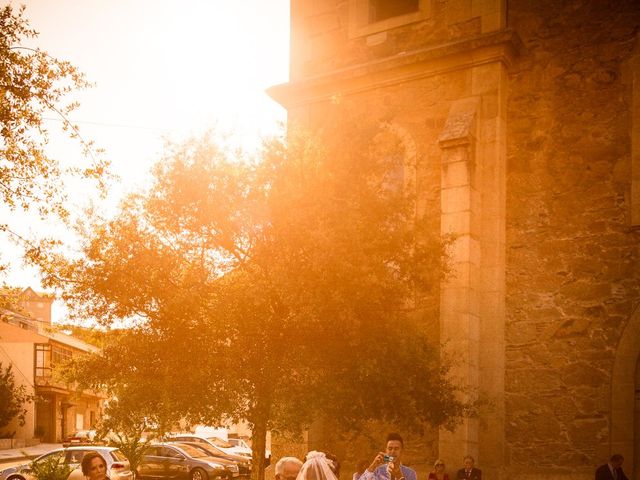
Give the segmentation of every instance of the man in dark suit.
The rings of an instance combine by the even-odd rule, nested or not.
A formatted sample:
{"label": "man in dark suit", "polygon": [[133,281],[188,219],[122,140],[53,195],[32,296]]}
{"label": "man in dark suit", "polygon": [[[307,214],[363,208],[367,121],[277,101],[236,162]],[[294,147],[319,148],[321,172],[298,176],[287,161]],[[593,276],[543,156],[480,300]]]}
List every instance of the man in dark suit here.
{"label": "man in dark suit", "polygon": [[597,468],[595,474],[595,480],[628,480],[622,469],[622,465],[624,460],[623,456],[619,454],[615,454],[610,457],[609,462]]}
{"label": "man in dark suit", "polygon": [[473,456],[468,455],[463,458],[464,468],[458,470],[456,478],[459,480],[481,480],[482,477],[480,469],[474,467],[475,462]]}

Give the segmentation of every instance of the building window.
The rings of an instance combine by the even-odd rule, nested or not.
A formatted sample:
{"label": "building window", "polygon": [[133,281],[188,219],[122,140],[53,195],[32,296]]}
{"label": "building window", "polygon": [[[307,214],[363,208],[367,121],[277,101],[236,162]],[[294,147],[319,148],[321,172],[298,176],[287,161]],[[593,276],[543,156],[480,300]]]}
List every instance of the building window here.
{"label": "building window", "polygon": [[84,414],[80,413],[76,413],[75,429],[78,430],[82,430],[85,428],[84,425]]}
{"label": "building window", "polygon": [[50,378],[51,376],[52,369],[55,365],[68,360],[72,357],[72,352],[71,350],[60,345],[40,344],[35,344],[35,377],[46,378]]}
{"label": "building window", "polygon": [[65,362],[72,358],[72,353],[70,349],[57,345],[53,345],[52,350],[52,364],[54,365]]}
{"label": "building window", "polygon": [[431,0],[348,0],[349,38],[366,37],[425,20],[431,17]]}
{"label": "building window", "polygon": [[417,148],[414,140],[411,134],[405,129],[397,124],[387,123],[382,125],[385,132],[390,135],[386,141],[396,144],[391,152],[384,157],[385,167],[386,173],[383,179],[382,184],[383,189],[391,193],[408,193],[415,194],[415,173],[417,153]]}
{"label": "building window", "polygon": [[51,377],[51,346],[47,344],[35,344],[35,377],[46,378]]}
{"label": "building window", "polygon": [[382,188],[388,192],[396,194],[402,193],[405,188],[405,156],[401,153],[396,153],[385,158],[385,163],[387,167],[386,172],[382,181]]}
{"label": "building window", "polygon": [[369,22],[373,23],[385,20],[390,18],[419,11],[419,0],[370,0],[369,13]]}

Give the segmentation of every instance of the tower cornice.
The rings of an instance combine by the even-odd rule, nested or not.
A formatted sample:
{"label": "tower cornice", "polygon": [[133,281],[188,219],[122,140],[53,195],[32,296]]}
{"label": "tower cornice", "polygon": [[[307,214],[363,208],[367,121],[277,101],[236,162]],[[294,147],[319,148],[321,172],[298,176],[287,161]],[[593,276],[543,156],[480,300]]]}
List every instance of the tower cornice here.
{"label": "tower cornice", "polygon": [[429,77],[490,63],[501,62],[509,69],[515,59],[524,49],[522,42],[516,33],[510,30],[503,30],[498,32],[481,35],[463,40],[400,53],[381,59],[331,71],[326,73],[270,87],[267,92],[271,97],[287,109],[308,104],[327,101],[337,97],[353,94],[385,86],[390,86],[421,78]]}

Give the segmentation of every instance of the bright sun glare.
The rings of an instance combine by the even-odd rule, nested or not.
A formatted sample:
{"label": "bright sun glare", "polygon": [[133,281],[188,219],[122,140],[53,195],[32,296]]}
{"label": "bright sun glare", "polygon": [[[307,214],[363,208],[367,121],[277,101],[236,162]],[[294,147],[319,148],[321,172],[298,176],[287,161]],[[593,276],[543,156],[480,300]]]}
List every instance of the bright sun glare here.
{"label": "bright sun glare", "polygon": [[[70,117],[80,128],[83,136],[103,148],[121,182],[113,187],[108,203],[114,204],[126,192],[146,183],[150,166],[159,158],[164,137],[179,140],[215,127],[220,130],[234,132],[239,142],[250,149],[257,146],[259,137],[277,131],[276,124],[285,120],[286,112],[266,95],[265,89],[288,79],[289,0],[22,0],[10,2],[15,6],[26,4],[26,17],[40,35],[27,46],[37,46],[58,58],[68,60],[82,71],[95,86],[72,96],[82,104]],[[51,134],[50,153],[71,163],[82,161],[78,144],[68,140],[59,128],[59,120],[52,113],[47,123]],[[35,272],[22,270],[19,265],[9,275],[7,282],[21,286],[38,286]],[[79,213],[91,195],[70,185],[69,197]],[[26,231],[34,229],[32,220],[24,215],[20,222]]]}

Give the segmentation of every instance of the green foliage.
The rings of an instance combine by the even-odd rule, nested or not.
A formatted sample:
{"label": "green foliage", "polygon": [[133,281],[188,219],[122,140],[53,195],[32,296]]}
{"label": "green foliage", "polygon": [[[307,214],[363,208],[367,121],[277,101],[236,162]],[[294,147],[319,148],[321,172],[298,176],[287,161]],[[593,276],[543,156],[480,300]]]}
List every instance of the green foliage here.
{"label": "green foliage", "polygon": [[64,456],[50,455],[46,458],[36,462],[32,462],[31,467],[31,474],[38,480],[66,480],[71,472],[72,470],[71,466],[64,463]]}
{"label": "green foliage", "polygon": [[[96,156],[97,152],[90,143],[81,138],[77,127],[70,122],[67,115],[77,107],[77,103],[66,99],[74,90],[86,88],[89,84],[81,73],[68,62],[52,58],[45,51],[25,47],[21,44],[26,40],[37,36],[37,32],[31,28],[24,16],[25,6],[16,10],[10,3],[0,8],[0,94],[0,202],[8,208],[34,211],[43,217],[52,215],[65,220],[68,216],[64,181],[67,175],[95,179],[103,190],[107,163]],[[46,151],[49,134],[45,126],[45,114],[53,114],[61,120],[63,127],[71,137],[78,140],[91,161],[82,167],[64,166],[56,159],[49,156]],[[11,225],[1,222],[0,231],[8,233],[15,239],[28,243]],[[30,259],[36,261],[42,253],[35,244],[29,244],[27,254]],[[39,248],[53,243],[45,240]]]}
{"label": "green foliage", "polygon": [[[16,384],[11,363],[4,370],[0,361],[0,429],[6,427],[13,419],[17,417],[21,426],[24,425],[26,412],[25,404],[33,401],[33,396],[28,394],[25,386]],[[12,436],[11,433],[5,436]]]}
{"label": "green foliage", "polygon": [[70,331],[72,336],[81,340],[91,345],[93,345],[99,348],[103,347],[109,336],[117,335],[117,332],[91,327],[85,327],[73,324],[57,324],[55,328],[59,331]]}
{"label": "green foliage", "polygon": [[299,432],[317,418],[327,417],[355,430],[369,419],[393,422],[400,428],[419,430],[426,424],[449,424],[463,414],[467,406],[460,403],[435,346],[424,329],[423,308],[445,273],[442,241],[426,229],[427,219],[417,215],[415,188],[408,174],[398,181],[398,168],[413,170],[417,165],[398,166],[398,158],[404,158],[403,146],[390,129],[377,123],[337,121],[318,135],[290,131],[287,138],[267,141],[259,161],[251,161],[207,138],[173,146],[154,170],[155,182],[149,191],[130,196],[114,220],[95,221],[87,238],[83,258],[61,265],[56,275],[74,280],[64,284],[66,298],[108,324],[126,318],[138,321],[128,334],[105,346],[101,354],[77,361],[72,377],[86,386],[106,389],[146,414],[159,411],[165,419],[184,416],[191,423],[217,424],[227,419],[246,420],[252,425],[255,475],[261,477],[266,431]]}
{"label": "green foliage", "polygon": [[0,292],[0,319],[5,315],[15,312],[23,314],[23,309],[20,305],[19,299],[21,292],[22,294],[23,289],[14,287],[13,288],[5,285],[2,285]]}
{"label": "green foliage", "polygon": [[129,461],[131,470],[137,477],[137,469],[141,462],[149,444],[156,438],[157,434],[150,432],[151,428],[148,420],[140,415],[138,407],[114,398],[106,405],[103,417],[98,426],[97,436],[108,440],[109,445],[116,447],[126,456]]}

